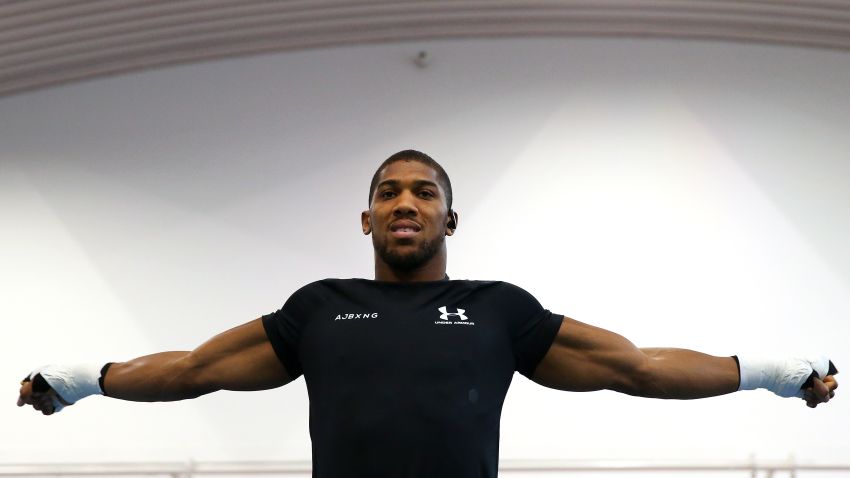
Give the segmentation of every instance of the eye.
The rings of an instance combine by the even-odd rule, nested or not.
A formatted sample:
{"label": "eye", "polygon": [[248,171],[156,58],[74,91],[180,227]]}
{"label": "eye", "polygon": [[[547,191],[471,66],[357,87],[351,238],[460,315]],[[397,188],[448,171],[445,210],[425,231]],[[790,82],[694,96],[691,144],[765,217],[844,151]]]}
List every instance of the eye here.
{"label": "eye", "polygon": [[385,190],[379,193],[379,197],[382,199],[390,199],[394,197],[395,197],[395,193],[391,190]]}
{"label": "eye", "polygon": [[431,191],[427,190],[423,190],[418,193],[420,197],[428,199],[434,198],[435,194]]}

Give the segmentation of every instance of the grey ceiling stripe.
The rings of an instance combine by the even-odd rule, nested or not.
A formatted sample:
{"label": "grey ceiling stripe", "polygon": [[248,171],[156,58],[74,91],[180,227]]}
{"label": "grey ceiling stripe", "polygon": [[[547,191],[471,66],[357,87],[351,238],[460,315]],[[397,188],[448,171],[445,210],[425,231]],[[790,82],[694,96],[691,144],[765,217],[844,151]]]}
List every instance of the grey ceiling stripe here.
{"label": "grey ceiling stripe", "polygon": [[241,0],[104,0],[82,1],[44,0],[0,1],[0,95],[111,74],[181,63],[247,54],[340,45],[409,40],[472,37],[545,36],[647,37],[720,40],[779,44],[850,51],[850,1],[619,0],[570,1],[566,0],[409,0],[403,1],[301,0],[279,1]]}

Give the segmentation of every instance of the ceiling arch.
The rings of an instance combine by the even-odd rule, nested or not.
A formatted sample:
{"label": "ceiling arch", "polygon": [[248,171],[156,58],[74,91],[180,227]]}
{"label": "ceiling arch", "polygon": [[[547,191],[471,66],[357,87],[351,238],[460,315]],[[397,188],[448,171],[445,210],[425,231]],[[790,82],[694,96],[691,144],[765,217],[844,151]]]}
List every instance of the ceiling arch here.
{"label": "ceiling arch", "polygon": [[596,37],[646,37],[717,40],[788,45],[850,51],[850,1],[764,0],[467,0],[458,1],[430,0],[301,0],[281,1],[259,0],[94,0],[85,2],[62,0],[0,0],[0,96],[110,74],[224,57],[319,47],[426,39],[527,36]]}

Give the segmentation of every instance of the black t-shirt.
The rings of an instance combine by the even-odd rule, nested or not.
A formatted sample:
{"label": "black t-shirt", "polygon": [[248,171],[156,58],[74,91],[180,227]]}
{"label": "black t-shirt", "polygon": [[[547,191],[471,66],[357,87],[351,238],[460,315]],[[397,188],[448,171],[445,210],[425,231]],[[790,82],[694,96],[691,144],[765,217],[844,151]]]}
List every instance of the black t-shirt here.
{"label": "black t-shirt", "polygon": [[304,374],[309,395],[314,477],[493,477],[497,475],[500,412],[514,371],[530,376],[552,343],[563,318],[544,309],[529,293],[509,283],[484,281],[443,281],[419,283],[378,282],[364,279],[328,279],[309,284],[292,295],[281,310],[263,317],[264,328],[279,358],[293,378]]}

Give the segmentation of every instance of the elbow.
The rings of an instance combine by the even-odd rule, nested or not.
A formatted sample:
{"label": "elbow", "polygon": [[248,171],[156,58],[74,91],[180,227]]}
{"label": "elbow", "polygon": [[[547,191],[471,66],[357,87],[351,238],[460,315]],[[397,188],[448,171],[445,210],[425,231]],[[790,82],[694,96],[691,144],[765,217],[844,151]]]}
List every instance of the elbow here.
{"label": "elbow", "polygon": [[648,356],[644,356],[641,360],[637,361],[622,371],[616,385],[615,390],[629,395],[650,398],[671,398],[672,394],[657,372],[657,365],[656,360]]}
{"label": "elbow", "polygon": [[186,355],[173,361],[169,377],[166,377],[164,388],[170,392],[165,394],[168,398],[164,401],[192,399],[221,389],[214,383],[212,374],[208,372],[209,368],[195,353],[191,352]]}

